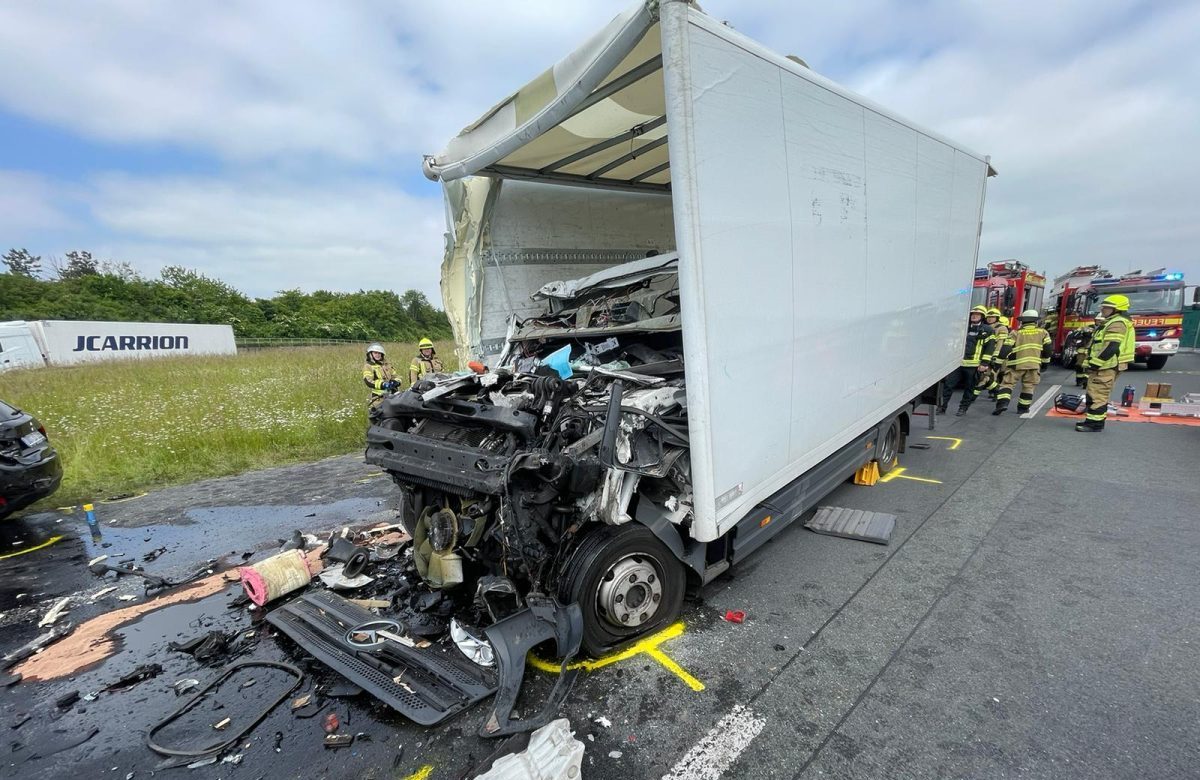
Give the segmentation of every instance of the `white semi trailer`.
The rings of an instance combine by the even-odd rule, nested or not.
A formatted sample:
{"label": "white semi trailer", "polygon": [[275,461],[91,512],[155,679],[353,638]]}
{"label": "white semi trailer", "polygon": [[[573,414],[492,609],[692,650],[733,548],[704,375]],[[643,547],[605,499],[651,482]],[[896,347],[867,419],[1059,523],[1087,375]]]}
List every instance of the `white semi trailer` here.
{"label": "white semi trailer", "polygon": [[990,160],[825,79],[797,61],[775,54],[682,0],[635,5],[562,60],[487,112],[423,164],[426,175],[444,184],[449,226],[441,289],[464,358],[486,361],[487,374],[424,382],[387,400],[368,436],[367,459],[391,472],[404,493],[405,521],[416,533],[419,571],[433,586],[452,591],[475,576],[505,574],[523,587],[581,605],[585,649],[596,654],[663,625],[678,613],[686,581],[705,583],[761,545],[866,463],[893,468],[916,404],[935,398],[939,381],[960,364]]}
{"label": "white semi trailer", "polygon": [[46,320],[41,321],[12,321],[0,323],[0,370],[70,365],[96,361],[189,355],[236,355],[236,345],[231,325],[88,321]]}

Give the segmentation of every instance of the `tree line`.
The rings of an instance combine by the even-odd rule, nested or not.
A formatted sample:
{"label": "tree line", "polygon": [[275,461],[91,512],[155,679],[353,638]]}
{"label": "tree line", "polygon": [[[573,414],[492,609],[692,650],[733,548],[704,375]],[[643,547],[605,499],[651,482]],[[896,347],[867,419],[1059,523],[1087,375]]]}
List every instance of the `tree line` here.
{"label": "tree line", "polygon": [[0,274],[0,320],[86,320],[230,324],[238,338],[286,338],[409,341],[425,336],[438,340],[452,337],[446,314],[431,304],[423,293],[410,289],[399,295],[391,291],[375,290],[344,293],[319,290],[308,294],[296,289],[281,291],[271,298],[251,298],[226,283],[181,266],[164,266],[158,279],[142,277],[129,263],[96,260],[90,252],[79,250],[46,260],[23,249],[11,249],[0,258],[7,271]]}

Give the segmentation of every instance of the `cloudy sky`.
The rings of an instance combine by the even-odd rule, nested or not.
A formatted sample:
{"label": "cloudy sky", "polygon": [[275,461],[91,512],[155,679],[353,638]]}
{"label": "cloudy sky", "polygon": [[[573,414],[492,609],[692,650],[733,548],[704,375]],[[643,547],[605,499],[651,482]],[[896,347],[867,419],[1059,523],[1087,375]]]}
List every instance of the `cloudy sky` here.
{"label": "cloudy sky", "polygon": [[[42,0],[0,3],[0,249],[21,245],[47,256],[83,247],[102,257],[128,261],[151,276],[164,264],[186,264],[260,296],[282,289],[418,288],[436,298],[443,220],[439,188],[420,175],[420,154],[438,151],[458,129],[561,57],[627,5],[626,0],[459,0],[442,4],[408,0],[224,0],[210,3]],[[1020,258],[1053,274],[1080,263],[1103,263],[1113,271],[1170,266],[1200,280],[1200,2],[1059,0],[1053,2],[706,0],[705,10],[780,52],[800,55],[817,71],[991,157],[1001,174],[989,187],[981,259]]]}

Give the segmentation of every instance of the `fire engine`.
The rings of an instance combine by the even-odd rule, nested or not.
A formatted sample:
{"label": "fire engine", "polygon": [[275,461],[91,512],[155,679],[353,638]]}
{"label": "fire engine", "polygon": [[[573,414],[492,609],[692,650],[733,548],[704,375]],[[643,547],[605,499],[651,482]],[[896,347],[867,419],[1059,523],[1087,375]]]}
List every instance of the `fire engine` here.
{"label": "fire engine", "polygon": [[986,267],[975,269],[971,306],[981,305],[1000,309],[1010,321],[1010,326],[1017,327],[1017,319],[1022,311],[1029,309],[1040,310],[1043,302],[1046,280],[1044,276],[1033,271],[1026,265],[1016,260],[989,263]]}
{"label": "fire engine", "polygon": [[1066,342],[1070,333],[1094,325],[1100,302],[1106,296],[1120,293],[1130,298],[1129,315],[1134,324],[1136,336],[1135,362],[1144,363],[1151,369],[1161,369],[1170,356],[1178,352],[1182,333],[1184,288],[1183,273],[1158,269],[1146,274],[1139,270],[1117,278],[1098,266],[1081,266],[1057,278],[1050,294],[1051,315],[1046,324],[1052,336],[1055,356],[1068,366],[1075,358]]}

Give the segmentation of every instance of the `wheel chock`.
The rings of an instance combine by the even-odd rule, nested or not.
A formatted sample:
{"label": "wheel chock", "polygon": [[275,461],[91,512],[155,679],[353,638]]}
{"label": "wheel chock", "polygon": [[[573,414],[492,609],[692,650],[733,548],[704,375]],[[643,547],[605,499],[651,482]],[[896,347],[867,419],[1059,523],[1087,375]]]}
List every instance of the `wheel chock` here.
{"label": "wheel chock", "polygon": [[872,461],[861,467],[855,472],[853,481],[855,485],[872,486],[879,481],[881,477],[877,461]]}

